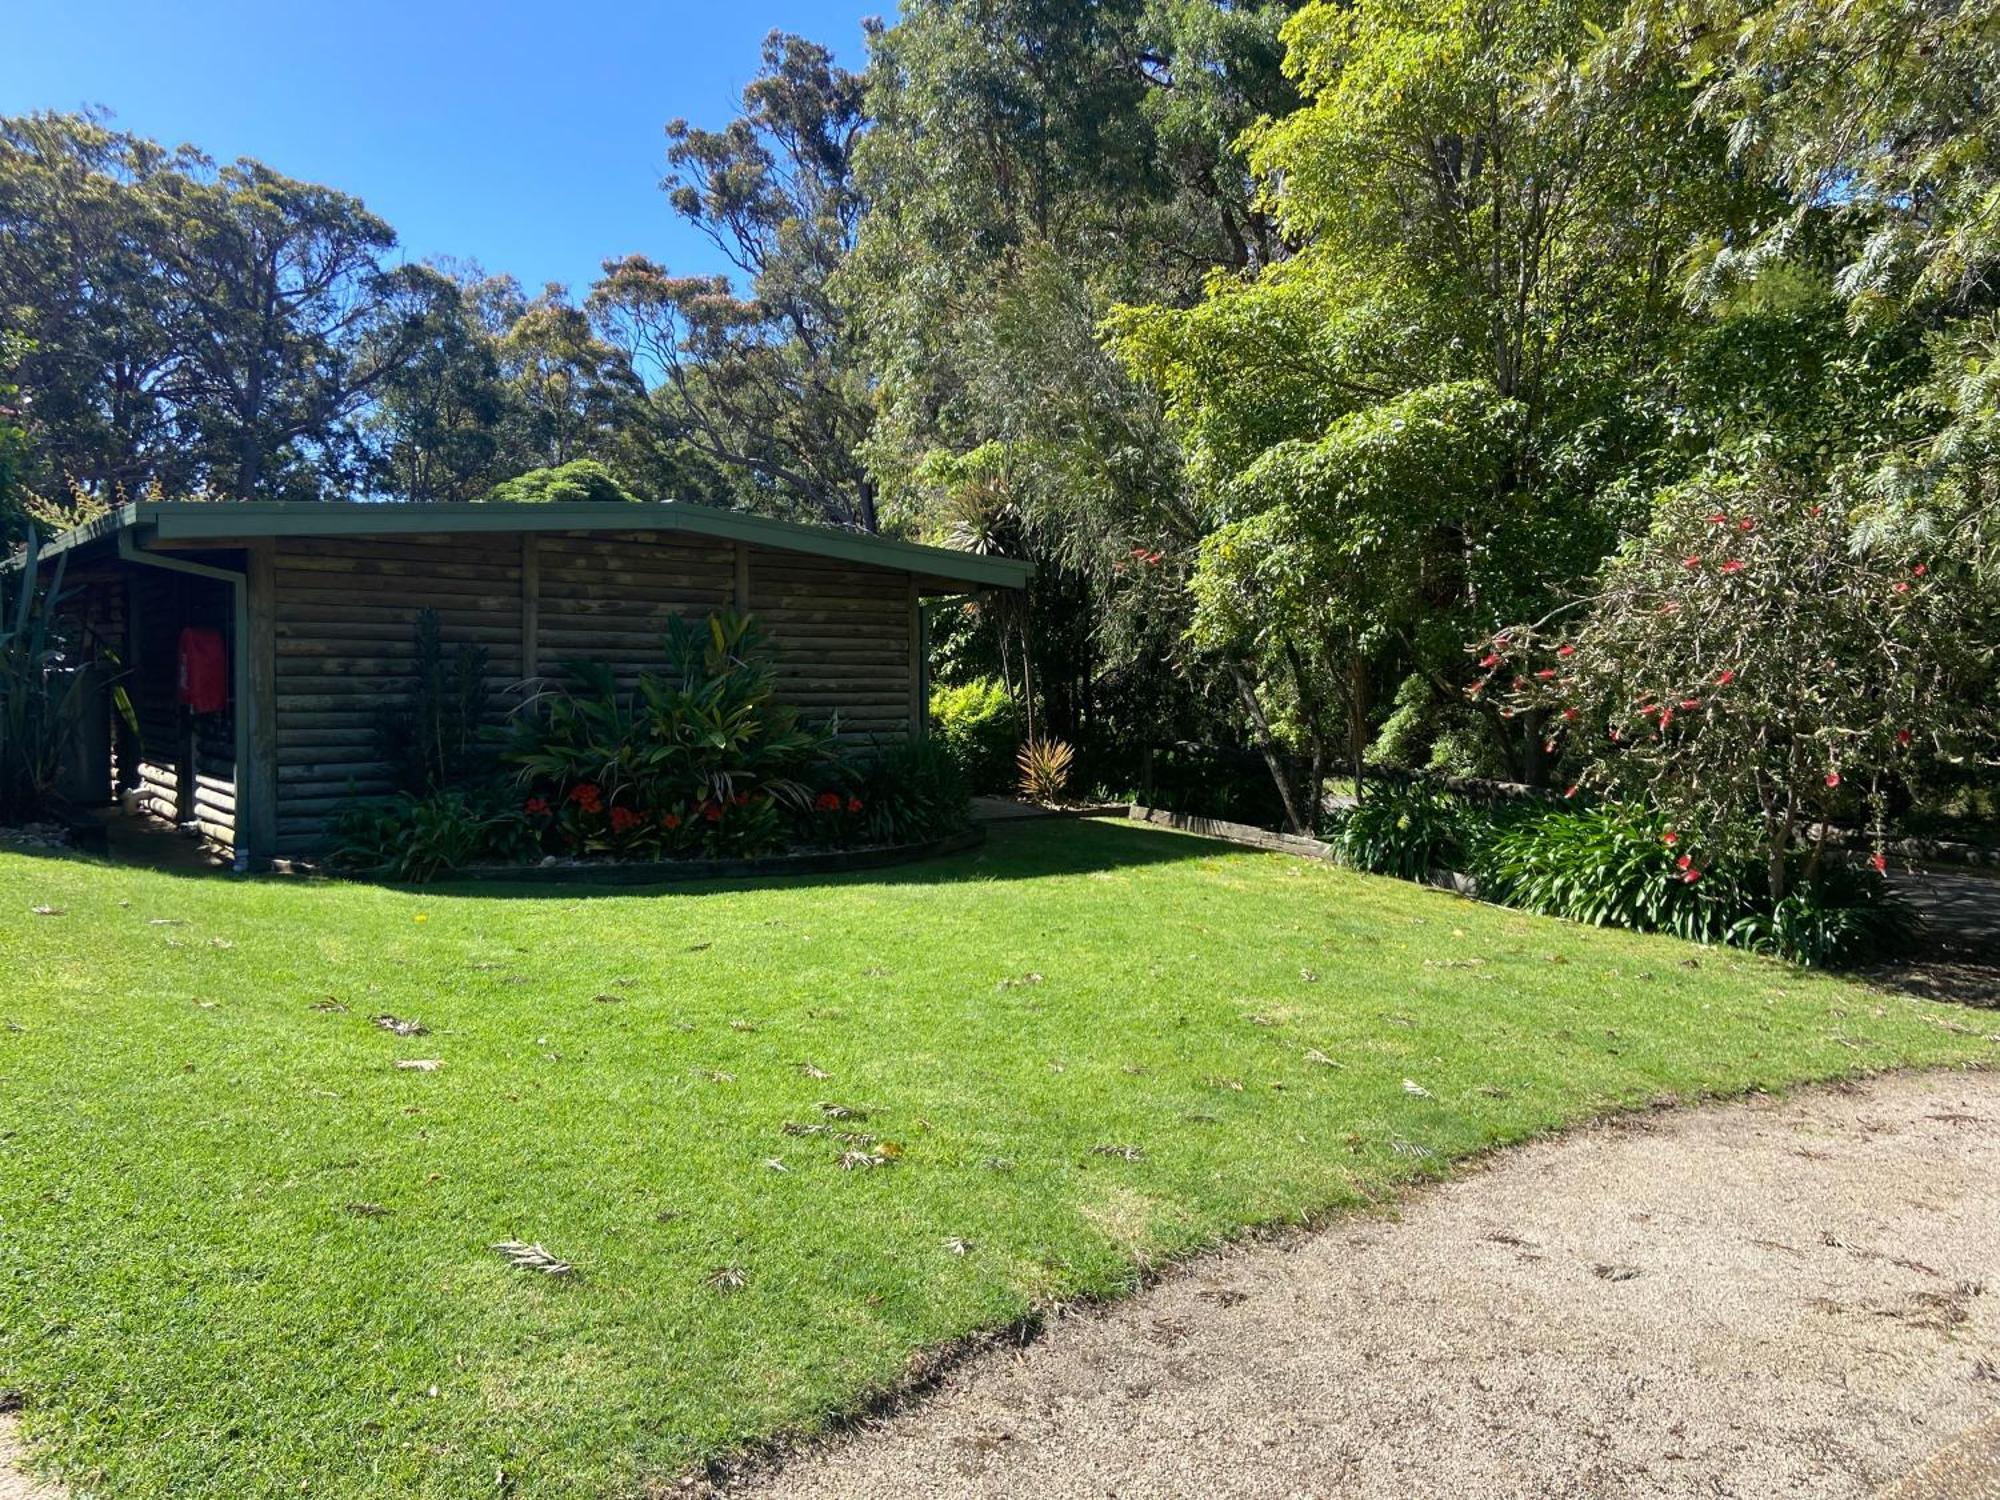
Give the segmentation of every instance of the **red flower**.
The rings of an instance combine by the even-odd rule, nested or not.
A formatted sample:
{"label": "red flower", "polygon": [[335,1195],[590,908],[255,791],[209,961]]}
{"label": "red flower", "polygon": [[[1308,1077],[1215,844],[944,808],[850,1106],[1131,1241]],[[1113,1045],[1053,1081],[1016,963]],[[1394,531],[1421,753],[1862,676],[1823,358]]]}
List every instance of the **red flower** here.
{"label": "red flower", "polygon": [[1658,727],[1662,730],[1670,726],[1675,716],[1673,709],[1665,709],[1660,715]]}
{"label": "red flower", "polygon": [[1574,706],[1563,708],[1562,717],[1567,721],[1573,721],[1577,719],[1579,712]]}
{"label": "red flower", "polygon": [[676,812],[666,812],[661,819],[661,826],[670,831],[677,830],[681,825],[682,820]]}
{"label": "red flower", "polygon": [[1743,517],[1738,524],[1740,530],[1747,533],[1755,529],[1756,523],[1754,519],[1750,517]]}
{"label": "red flower", "polygon": [[531,816],[546,816],[550,811],[550,805],[546,800],[540,797],[532,797],[526,802],[524,811]]}
{"label": "red flower", "polygon": [[1731,669],[1724,669],[1718,675],[1716,680],[1718,685],[1727,686],[1735,680],[1736,673]]}
{"label": "red flower", "polygon": [[847,801],[846,808],[849,815],[861,813],[863,807],[863,801],[855,796],[850,796]]}
{"label": "red flower", "polygon": [[1742,571],[1746,565],[1741,560],[1731,559],[1721,565],[1720,571],[1725,574],[1732,574]]}
{"label": "red flower", "polygon": [[1728,519],[1726,512],[1719,511],[1709,515],[1708,520],[1711,525],[1723,525],[1727,523]]}
{"label": "red flower", "polygon": [[1837,788],[1840,784],[1841,778],[1837,770],[1830,770],[1825,777],[1825,785],[1830,788]]}
{"label": "red flower", "polygon": [[707,822],[714,823],[720,822],[724,814],[724,807],[720,803],[704,801],[702,805],[702,815]]}
{"label": "red flower", "polygon": [[740,807],[745,806],[749,803],[750,797],[748,793],[742,792],[737,792],[730,799],[732,805]]}
{"label": "red flower", "polygon": [[841,799],[838,793],[831,791],[824,791],[815,798],[815,810],[822,812],[837,812],[841,805]]}
{"label": "red flower", "polygon": [[586,813],[594,814],[602,810],[601,789],[596,783],[584,782],[573,787],[568,794],[568,800],[576,803],[580,810]]}
{"label": "red flower", "polygon": [[1676,862],[1676,867],[1683,872],[1687,871],[1692,868],[1693,862],[1690,855],[1682,854]]}
{"label": "red flower", "polygon": [[1491,668],[1498,665],[1501,659],[1498,653],[1490,652],[1479,660],[1479,666],[1483,668]]}
{"label": "red flower", "polygon": [[1565,798],[1574,798],[1579,789],[1578,786],[1573,784],[1567,788],[1564,794]]}
{"label": "red flower", "polygon": [[614,806],[611,811],[610,818],[611,827],[614,833],[624,834],[643,822],[639,813],[625,806]]}
{"label": "red flower", "polygon": [[1567,658],[1575,655],[1576,647],[1572,644],[1565,644],[1558,649],[1557,655],[1562,658]]}
{"label": "red flower", "polygon": [[1554,669],[1545,669],[1538,670],[1535,675],[1538,680],[1548,680],[1552,679],[1557,675]]}
{"label": "red flower", "polygon": [[1870,862],[1878,874],[1886,872],[1886,855],[1878,850],[1872,856]]}
{"label": "red flower", "polygon": [[1670,847],[1678,843],[1678,835],[1677,831],[1670,829],[1663,832],[1663,843]]}
{"label": "red flower", "polygon": [[1906,747],[1910,745],[1913,737],[1911,732],[1907,729],[1899,729],[1895,736],[1897,744],[1901,747]]}
{"label": "red flower", "polygon": [[1701,877],[1701,872],[1697,869],[1690,867],[1684,871],[1681,877],[1685,883],[1692,884],[1697,882]]}
{"label": "red flower", "polygon": [[1909,584],[1905,581],[1898,580],[1893,586],[1893,592],[1899,595],[1906,594],[1909,590]]}
{"label": "red flower", "polygon": [[1699,554],[1692,554],[1685,557],[1682,561],[1682,566],[1686,569],[1693,570],[1699,567],[1701,560]]}
{"label": "red flower", "polygon": [[1919,563],[1912,568],[1913,575],[1920,578],[1926,576],[1928,571],[1927,564]]}

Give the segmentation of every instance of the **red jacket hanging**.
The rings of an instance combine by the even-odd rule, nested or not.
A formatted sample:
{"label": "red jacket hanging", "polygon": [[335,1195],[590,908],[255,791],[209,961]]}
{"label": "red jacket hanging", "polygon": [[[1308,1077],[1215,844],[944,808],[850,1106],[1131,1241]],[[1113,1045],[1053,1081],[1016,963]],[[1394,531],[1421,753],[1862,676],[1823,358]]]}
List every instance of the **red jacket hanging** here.
{"label": "red jacket hanging", "polygon": [[225,642],[220,631],[207,627],[183,627],[179,637],[177,701],[199,715],[223,712],[228,705],[227,658]]}

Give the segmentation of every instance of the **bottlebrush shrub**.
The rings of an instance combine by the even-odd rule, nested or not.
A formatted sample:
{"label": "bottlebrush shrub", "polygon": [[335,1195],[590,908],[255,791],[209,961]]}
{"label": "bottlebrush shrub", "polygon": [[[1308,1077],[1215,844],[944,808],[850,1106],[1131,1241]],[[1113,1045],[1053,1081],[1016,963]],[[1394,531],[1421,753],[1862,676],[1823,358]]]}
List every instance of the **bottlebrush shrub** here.
{"label": "bottlebrush shrub", "polygon": [[787,812],[806,808],[834,761],[832,730],[803,725],[796,709],[777,701],[773,665],[750,618],[718,613],[699,623],[669,621],[663,670],[642,672],[632,690],[622,690],[609,666],[582,662],[565,668],[566,682],[543,694],[517,718],[508,758],[518,768],[522,802],[554,853],[606,852],[634,857],[756,854],[783,843]]}
{"label": "bottlebrush shrub", "polygon": [[1909,777],[1919,754],[1958,755],[1991,727],[1962,706],[1978,696],[1953,690],[1975,673],[1982,622],[1970,584],[1950,559],[1861,550],[1835,503],[1797,492],[1782,476],[1762,471],[1693,480],[1656,497],[1654,526],[1608,562],[1596,593],[1563,613],[1575,622],[1506,630],[1477,648],[1480,675],[1468,692],[1500,701],[1503,716],[1530,715],[1552,751],[1579,766],[1575,787],[1658,808],[1693,885],[1726,860],[1761,860],[1772,901],[1782,903],[1796,875],[1791,855],[1806,847],[1805,876],[1818,872],[1818,848],[1807,835],[1859,798],[1880,819],[1887,780]]}

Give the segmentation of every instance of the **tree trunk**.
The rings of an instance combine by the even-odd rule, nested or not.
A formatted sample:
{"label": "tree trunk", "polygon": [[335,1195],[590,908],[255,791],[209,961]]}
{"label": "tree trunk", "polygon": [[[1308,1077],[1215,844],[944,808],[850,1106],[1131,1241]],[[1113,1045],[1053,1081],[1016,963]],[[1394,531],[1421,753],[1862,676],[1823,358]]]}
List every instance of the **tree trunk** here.
{"label": "tree trunk", "polygon": [[1289,832],[1300,833],[1308,831],[1300,814],[1299,799],[1252,683],[1238,663],[1230,662],[1227,669],[1253,726],[1254,736],[1275,784],[1285,811]]}

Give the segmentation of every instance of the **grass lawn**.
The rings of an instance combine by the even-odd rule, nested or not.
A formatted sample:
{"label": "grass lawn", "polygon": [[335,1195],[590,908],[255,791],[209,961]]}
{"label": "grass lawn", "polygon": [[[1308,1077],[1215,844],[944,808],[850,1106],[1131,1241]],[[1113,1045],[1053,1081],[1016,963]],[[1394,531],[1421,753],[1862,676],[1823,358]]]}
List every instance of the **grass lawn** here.
{"label": "grass lawn", "polygon": [[[1562,925],[1328,867],[1118,823],[999,825],[985,850],[902,872],[647,892],[505,889],[423,891],[156,874],[12,852],[0,861],[0,1389],[18,1392],[39,1454],[81,1487],[116,1496],[634,1496],[740,1444],[818,1423],[896,1379],[917,1351],[1016,1318],[1049,1299],[1129,1288],[1138,1268],[1254,1225],[1366,1204],[1460,1156],[1654,1096],[1773,1087],[1868,1068],[2000,1060],[1959,1012],[1726,952]],[[563,1280],[513,1268],[488,1247],[508,1239],[540,1242],[578,1268]],[[901,1147],[889,1165],[842,1169],[864,1136]],[[381,1014],[425,1023],[406,1038],[372,1023]]]}

